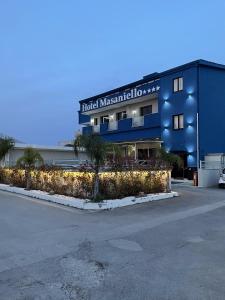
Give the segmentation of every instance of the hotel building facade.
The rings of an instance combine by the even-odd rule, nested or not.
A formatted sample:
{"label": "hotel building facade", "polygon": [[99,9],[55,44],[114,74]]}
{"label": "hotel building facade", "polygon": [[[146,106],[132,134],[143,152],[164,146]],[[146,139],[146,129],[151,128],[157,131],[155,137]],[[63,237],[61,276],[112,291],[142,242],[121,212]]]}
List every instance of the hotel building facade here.
{"label": "hotel building facade", "polygon": [[185,167],[192,171],[198,168],[200,160],[203,160],[205,155],[209,153],[225,153],[225,65],[218,64],[202,60],[197,60],[160,73],[154,73],[143,77],[142,79],[103,93],[80,101],[79,124],[83,125],[82,130],[83,134],[95,133],[101,135],[105,140],[120,144],[125,154],[133,155],[136,160],[149,160],[157,148],[162,147],[167,151],[178,154],[183,158]]}

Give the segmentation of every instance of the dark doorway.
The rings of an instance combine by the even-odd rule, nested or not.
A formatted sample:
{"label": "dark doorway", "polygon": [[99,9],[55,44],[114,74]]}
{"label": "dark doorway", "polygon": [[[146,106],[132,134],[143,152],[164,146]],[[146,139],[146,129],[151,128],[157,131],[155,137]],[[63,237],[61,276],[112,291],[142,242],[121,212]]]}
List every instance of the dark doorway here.
{"label": "dark doorway", "polygon": [[174,165],[171,175],[174,178],[187,178],[186,170],[187,168],[187,152],[179,151],[174,151],[173,153],[181,157],[182,161],[182,166]]}
{"label": "dark doorway", "polygon": [[141,160],[147,160],[148,158],[148,149],[138,149],[138,159]]}

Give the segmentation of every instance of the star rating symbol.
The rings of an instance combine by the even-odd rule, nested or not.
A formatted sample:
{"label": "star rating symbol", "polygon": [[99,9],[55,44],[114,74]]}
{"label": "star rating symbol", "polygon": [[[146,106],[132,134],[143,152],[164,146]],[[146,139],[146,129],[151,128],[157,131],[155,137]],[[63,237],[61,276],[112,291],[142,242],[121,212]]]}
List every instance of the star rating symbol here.
{"label": "star rating symbol", "polygon": [[152,89],[152,92],[155,92],[156,88],[154,86]]}
{"label": "star rating symbol", "polygon": [[160,90],[160,86],[157,86],[156,89],[157,91]]}
{"label": "star rating symbol", "polygon": [[149,93],[151,93],[151,89],[150,88],[146,91]]}
{"label": "star rating symbol", "polygon": [[143,95],[147,94],[146,93],[146,90],[143,90]]}

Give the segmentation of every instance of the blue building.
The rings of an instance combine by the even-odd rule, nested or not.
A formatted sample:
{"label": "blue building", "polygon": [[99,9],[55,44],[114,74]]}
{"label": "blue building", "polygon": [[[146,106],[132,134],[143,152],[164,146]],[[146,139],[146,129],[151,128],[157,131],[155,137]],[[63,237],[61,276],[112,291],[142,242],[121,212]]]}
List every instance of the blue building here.
{"label": "blue building", "polygon": [[175,153],[181,156],[184,160],[185,167],[194,171],[207,153],[225,153],[225,65],[218,64],[202,60],[197,60],[160,73],[153,73],[144,77],[140,80],[80,101],[79,123],[83,125],[83,134],[94,133],[100,134],[106,140],[121,144],[125,154],[133,155],[137,160],[149,159],[157,148],[164,147],[166,151]]}

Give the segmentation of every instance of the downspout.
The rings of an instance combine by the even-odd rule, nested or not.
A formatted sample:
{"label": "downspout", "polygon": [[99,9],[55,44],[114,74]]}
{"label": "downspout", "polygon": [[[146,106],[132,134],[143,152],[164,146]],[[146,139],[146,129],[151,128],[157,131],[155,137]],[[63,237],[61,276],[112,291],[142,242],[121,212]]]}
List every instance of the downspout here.
{"label": "downspout", "polygon": [[199,96],[200,90],[199,92],[200,88],[200,79],[199,72],[200,66],[198,62],[197,69],[197,116],[196,114],[197,121],[196,119],[197,125],[196,143],[197,151],[197,169],[199,169],[200,165],[200,158],[199,141]]}
{"label": "downspout", "polygon": [[197,120],[197,137],[196,135],[197,140],[196,144],[197,150],[197,170],[200,166],[199,165],[200,160],[199,159],[199,114],[197,111],[197,118],[196,116]]}

